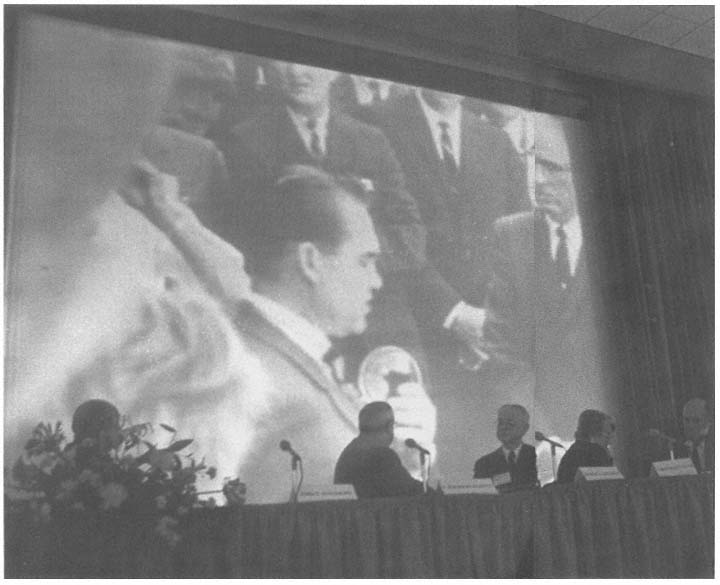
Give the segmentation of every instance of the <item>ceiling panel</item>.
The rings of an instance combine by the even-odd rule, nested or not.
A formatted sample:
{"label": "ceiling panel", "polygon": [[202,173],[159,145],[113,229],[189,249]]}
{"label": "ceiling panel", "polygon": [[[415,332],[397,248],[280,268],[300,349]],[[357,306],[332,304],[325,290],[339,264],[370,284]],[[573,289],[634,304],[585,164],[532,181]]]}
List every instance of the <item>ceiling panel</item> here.
{"label": "ceiling panel", "polygon": [[627,35],[648,22],[657,15],[657,12],[643,6],[611,6],[602,11],[597,15],[585,22],[591,26],[604,29],[613,32]]}
{"label": "ceiling panel", "polygon": [[662,45],[671,46],[692,31],[697,29],[697,25],[689,20],[674,18],[665,14],[658,14],[650,21],[632,33],[633,37]]}
{"label": "ceiling panel", "polygon": [[685,19],[698,24],[702,24],[706,22],[714,16],[714,5],[677,5],[667,7],[664,11],[665,14],[677,18]]}
{"label": "ceiling panel", "polygon": [[571,6],[544,6],[532,7],[552,15],[569,20],[577,22],[585,22],[598,14],[610,5],[573,5]]}
{"label": "ceiling panel", "polygon": [[531,6],[527,7],[570,21],[583,23],[590,26],[702,56],[708,58],[714,59],[714,5],[595,5]]}
{"label": "ceiling panel", "polygon": [[674,48],[709,58],[714,59],[714,25],[704,25],[690,33],[674,44]]}

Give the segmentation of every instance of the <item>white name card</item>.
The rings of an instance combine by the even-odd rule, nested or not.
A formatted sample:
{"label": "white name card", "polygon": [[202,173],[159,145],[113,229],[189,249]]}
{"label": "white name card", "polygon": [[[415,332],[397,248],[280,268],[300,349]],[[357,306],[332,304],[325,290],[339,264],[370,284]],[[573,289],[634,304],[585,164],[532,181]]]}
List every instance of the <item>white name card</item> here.
{"label": "white name card", "polygon": [[679,459],[652,462],[651,475],[658,477],[667,477],[689,475],[696,475],[697,471],[691,459],[689,458],[683,458]]}
{"label": "white name card", "polygon": [[356,500],[357,498],[353,485],[347,484],[322,484],[314,485],[310,484],[301,487],[298,497],[298,502],[328,501],[329,500]]}
{"label": "white name card", "polygon": [[624,479],[622,475],[615,466],[608,467],[579,467],[575,477],[575,481],[587,481],[610,480]]}
{"label": "white name card", "polygon": [[493,485],[497,487],[507,485],[505,484],[510,484],[512,480],[509,472],[499,474],[495,475],[492,478]]}
{"label": "white name card", "polygon": [[483,479],[452,478],[448,479],[443,479],[441,483],[442,490],[445,495],[462,494],[470,494],[497,495],[498,493],[493,483],[491,478]]}

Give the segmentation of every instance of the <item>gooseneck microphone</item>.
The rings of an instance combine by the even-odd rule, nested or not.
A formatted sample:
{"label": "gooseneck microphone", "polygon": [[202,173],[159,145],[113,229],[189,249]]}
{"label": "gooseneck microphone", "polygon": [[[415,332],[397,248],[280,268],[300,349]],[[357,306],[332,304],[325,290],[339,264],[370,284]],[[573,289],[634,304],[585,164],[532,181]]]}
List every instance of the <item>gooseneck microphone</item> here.
{"label": "gooseneck microphone", "polygon": [[422,453],[426,455],[430,455],[430,452],[426,449],[417,443],[414,439],[410,438],[409,438],[405,440],[405,444],[408,448],[415,449]]}
{"label": "gooseneck microphone", "polygon": [[279,444],[280,449],[289,453],[298,460],[302,460],[300,456],[292,447],[288,440],[282,439]]}
{"label": "gooseneck microphone", "polygon": [[548,442],[551,446],[566,449],[565,446],[558,442],[552,440],[543,434],[542,432],[536,431],[535,434],[535,440],[539,442]]}
{"label": "gooseneck microphone", "polygon": [[[290,503],[294,503],[297,502],[299,492],[303,481],[304,475],[302,460],[300,456],[292,447],[288,440],[282,439],[279,444],[279,448],[283,451],[287,452],[291,455],[292,481],[293,486],[291,490]],[[295,473],[298,469],[298,463],[299,465],[299,478],[297,478]]]}

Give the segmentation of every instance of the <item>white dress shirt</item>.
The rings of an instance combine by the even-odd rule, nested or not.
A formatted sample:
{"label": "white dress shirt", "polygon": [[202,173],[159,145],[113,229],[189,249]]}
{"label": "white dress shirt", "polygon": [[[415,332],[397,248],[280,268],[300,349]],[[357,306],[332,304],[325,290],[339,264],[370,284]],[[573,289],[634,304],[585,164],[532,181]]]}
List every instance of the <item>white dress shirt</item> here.
{"label": "white dress shirt", "polygon": [[378,97],[380,101],[385,101],[389,96],[390,88],[393,82],[382,80],[374,80],[367,77],[355,75],[350,75],[358,104],[365,106],[372,105],[375,100],[375,94],[370,86],[370,82],[375,81],[378,85]]}
{"label": "white dress shirt", "polygon": [[330,348],[332,344],[326,333],[300,315],[283,305],[265,296],[254,293],[249,298],[250,302],[257,308],[268,321],[279,329],[292,341],[296,344],[308,355],[317,362],[326,373],[332,377],[332,373],[323,358]]}
{"label": "white dress shirt", "polygon": [[545,218],[549,228],[550,236],[551,254],[554,261],[557,256],[557,252],[559,241],[559,237],[556,230],[562,225],[567,237],[568,255],[570,265],[571,275],[575,275],[582,245],[582,233],[580,221],[577,213],[573,218],[564,224],[560,224],[554,221],[545,214]]}
{"label": "white dress shirt", "polygon": [[[312,119],[296,112],[289,107],[287,109],[292,120],[308,152],[312,153],[312,132],[308,126],[308,122]],[[323,154],[327,153],[327,128],[329,116],[329,108],[325,108],[323,114],[316,118],[312,118],[316,124],[315,131],[318,135],[320,147]]]}
{"label": "white dress shirt", "polygon": [[450,115],[441,114],[427,104],[418,89],[416,94],[431,132],[438,157],[443,160],[440,122],[446,122],[448,125],[448,132],[451,142],[453,156],[457,167],[459,168],[461,159],[461,121],[462,107],[458,106]]}
{"label": "white dress shirt", "polygon": [[510,452],[514,452],[515,454],[515,463],[517,464],[519,458],[519,454],[523,443],[521,443],[518,447],[512,450],[508,449],[504,446],[502,446],[503,453],[507,462],[509,463],[509,456]]}

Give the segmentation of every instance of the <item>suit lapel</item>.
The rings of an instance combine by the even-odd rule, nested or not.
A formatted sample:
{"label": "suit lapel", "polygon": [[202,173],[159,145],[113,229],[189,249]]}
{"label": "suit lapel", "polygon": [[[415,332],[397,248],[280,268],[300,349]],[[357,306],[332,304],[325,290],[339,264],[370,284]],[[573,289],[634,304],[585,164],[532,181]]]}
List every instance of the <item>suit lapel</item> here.
{"label": "suit lapel", "polygon": [[244,301],[239,304],[234,321],[239,330],[244,334],[257,340],[281,354],[315,386],[326,394],[334,407],[346,420],[353,428],[357,423],[357,413],[360,405],[360,401],[344,392],[325,372],[320,365],[295,343],[289,339],[282,331],[266,320],[258,310],[248,301]]}
{"label": "suit lapel", "polygon": [[[485,159],[484,153],[487,147],[478,125],[474,123],[473,114],[469,112],[464,106],[461,110],[461,154],[460,152],[461,163],[460,167],[462,176],[466,176],[463,170],[469,173],[475,172],[474,177],[485,169],[486,162],[479,160],[481,153]],[[484,195],[481,193],[477,193],[478,197]]]}
{"label": "suit lapel", "polygon": [[415,146],[418,160],[423,161],[423,165],[435,176],[441,176],[436,173],[444,172],[435,147],[433,136],[417,96],[413,94],[408,99],[408,121],[407,126],[403,130],[409,134],[407,141]]}
{"label": "suit lapel", "polygon": [[502,446],[495,451],[497,469],[500,471],[497,473],[503,473],[509,471],[509,467],[503,451]]}
{"label": "suit lapel", "polygon": [[300,370],[317,386],[327,392],[331,392],[334,388],[334,383],[324,372],[319,364],[297,345],[289,339],[282,331],[266,320],[262,314],[249,302],[243,301],[240,305],[234,322],[242,332],[254,337],[281,353]]}
{"label": "suit lapel", "polygon": [[354,137],[355,133],[351,131],[350,126],[355,122],[341,113],[331,111],[328,121],[326,144],[327,151],[324,165],[330,169],[340,169],[345,170],[355,168],[354,159],[355,142]]}
{"label": "suit lapel", "polygon": [[583,240],[580,251],[575,272],[570,282],[567,293],[564,311],[569,315],[573,315],[578,310],[578,304],[590,302],[585,296],[588,282],[588,278],[586,257]]}
{"label": "suit lapel", "polygon": [[277,117],[274,130],[275,134],[275,140],[269,143],[277,146],[277,151],[263,153],[270,158],[265,160],[276,160],[281,166],[295,164],[314,164],[314,159],[307,150],[301,137],[286,108],[282,107],[277,113]]}
{"label": "suit lapel", "polygon": [[555,309],[560,291],[555,274],[555,267],[551,252],[549,228],[541,212],[536,212],[534,219],[534,263],[536,294],[535,298],[539,309],[545,312],[550,308]]}

